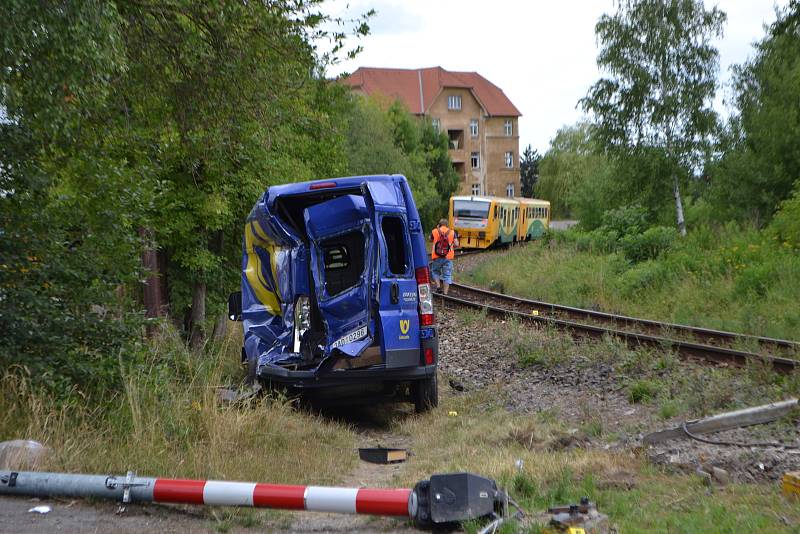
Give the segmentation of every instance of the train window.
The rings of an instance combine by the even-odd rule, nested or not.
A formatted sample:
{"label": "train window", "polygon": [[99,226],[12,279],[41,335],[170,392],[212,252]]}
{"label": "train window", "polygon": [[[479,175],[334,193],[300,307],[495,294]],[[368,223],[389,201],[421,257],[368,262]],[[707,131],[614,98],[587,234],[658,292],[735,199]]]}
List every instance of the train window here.
{"label": "train window", "polygon": [[453,213],[455,217],[474,218],[483,219],[488,218],[490,207],[491,206],[490,202],[483,200],[455,200],[454,202]]}
{"label": "train window", "polygon": [[496,204],[494,207],[494,218],[497,219],[498,215],[498,207]]}

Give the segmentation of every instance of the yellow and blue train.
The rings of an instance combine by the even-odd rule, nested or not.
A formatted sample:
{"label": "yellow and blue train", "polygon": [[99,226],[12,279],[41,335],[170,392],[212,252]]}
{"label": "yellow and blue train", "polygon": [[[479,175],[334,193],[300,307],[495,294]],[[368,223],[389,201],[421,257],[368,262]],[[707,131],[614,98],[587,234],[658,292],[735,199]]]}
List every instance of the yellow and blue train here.
{"label": "yellow and blue train", "polygon": [[485,249],[495,245],[504,245],[540,238],[548,228],[550,220],[550,202],[544,200],[524,198],[507,198],[487,196],[454,196],[450,198],[449,213],[449,226],[457,232],[461,248]]}

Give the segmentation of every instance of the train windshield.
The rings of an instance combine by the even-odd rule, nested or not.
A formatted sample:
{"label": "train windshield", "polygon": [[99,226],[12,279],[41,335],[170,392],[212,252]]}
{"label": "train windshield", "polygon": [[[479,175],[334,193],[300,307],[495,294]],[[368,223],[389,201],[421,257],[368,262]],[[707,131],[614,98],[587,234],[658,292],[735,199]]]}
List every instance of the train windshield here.
{"label": "train windshield", "polygon": [[488,218],[490,206],[490,201],[460,200],[454,200],[454,217],[475,218],[485,219]]}

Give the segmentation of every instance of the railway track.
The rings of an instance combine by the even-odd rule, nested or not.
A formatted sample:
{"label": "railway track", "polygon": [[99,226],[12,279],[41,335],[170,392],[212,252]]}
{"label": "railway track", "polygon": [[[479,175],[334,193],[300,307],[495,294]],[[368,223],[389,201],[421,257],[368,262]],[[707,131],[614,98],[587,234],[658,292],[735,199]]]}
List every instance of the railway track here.
{"label": "railway track", "polygon": [[621,339],[631,346],[656,346],[674,350],[682,356],[706,360],[718,363],[745,366],[754,362],[762,362],[770,366],[776,371],[786,373],[795,371],[800,366],[800,362],[792,357],[800,353],[800,343],[785,340],[739,334],[709,329],[655,321],[578,308],[511,296],[461,284],[451,284],[449,295],[435,294],[440,299],[456,306],[485,309],[488,314],[503,316],[513,316],[528,322],[551,325],[567,331],[575,337],[601,338],[608,335]]}
{"label": "railway track", "polygon": [[455,257],[457,258],[465,256],[473,255],[485,252],[486,249],[457,249],[455,252]]}

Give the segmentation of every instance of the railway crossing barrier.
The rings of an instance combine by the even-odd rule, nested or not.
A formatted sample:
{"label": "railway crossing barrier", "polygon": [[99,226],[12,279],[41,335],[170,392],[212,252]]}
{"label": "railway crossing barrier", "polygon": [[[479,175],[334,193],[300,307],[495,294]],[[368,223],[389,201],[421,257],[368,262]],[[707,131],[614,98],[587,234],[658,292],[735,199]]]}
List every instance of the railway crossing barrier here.
{"label": "railway crossing barrier", "polygon": [[412,489],[353,488],[269,484],[261,483],[138,477],[133,471],[124,476],[72,474],[62,473],[0,471],[0,495],[12,495],[42,497],[88,497],[114,500],[124,504],[136,502],[175,503],[202,505],[259,507],[292,510],[408,517],[419,527],[451,523],[486,517],[502,520],[507,514],[509,503],[514,504],[490,479],[468,473],[438,474],[420,482]]}

